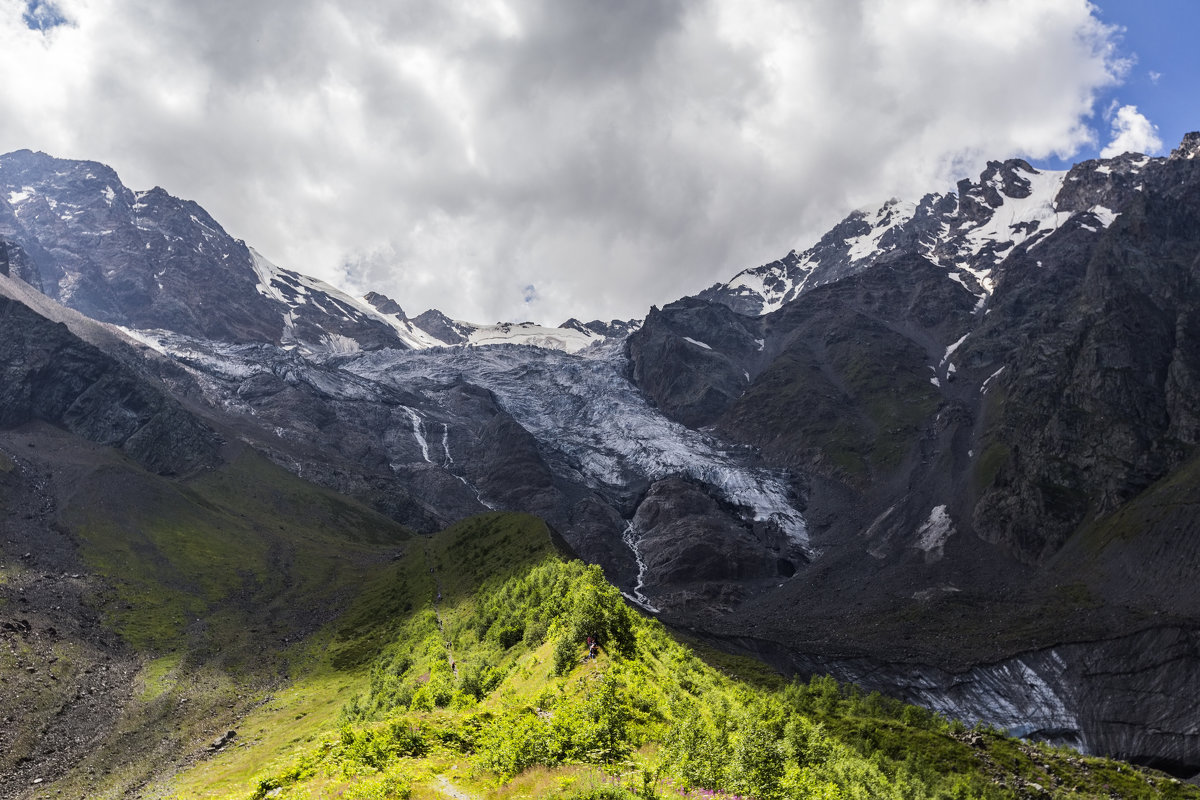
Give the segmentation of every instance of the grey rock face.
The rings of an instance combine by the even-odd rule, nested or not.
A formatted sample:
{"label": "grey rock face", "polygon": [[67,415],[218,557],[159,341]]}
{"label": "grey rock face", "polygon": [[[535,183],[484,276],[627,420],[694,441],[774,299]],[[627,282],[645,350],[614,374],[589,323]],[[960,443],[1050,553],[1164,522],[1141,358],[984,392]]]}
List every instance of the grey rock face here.
{"label": "grey rock face", "polygon": [[691,427],[699,427],[712,423],[744,392],[753,374],[758,372],[758,354],[762,347],[757,321],[734,313],[725,306],[696,300],[682,300],[661,310],[653,308],[641,328],[628,337],[626,347],[635,381],[669,417]]}
{"label": "grey rock face", "polygon": [[430,309],[414,318],[412,323],[440,341],[448,345],[457,345],[468,341],[469,335],[469,330],[458,324],[436,309]]}
{"label": "grey rock face", "polygon": [[1170,157],[1172,159],[1192,159],[1200,154],[1200,132],[1188,132],[1184,137],[1179,147],[1173,150]]}
{"label": "grey rock face", "polygon": [[[1189,278],[1199,243],[1194,162],[1186,158],[1152,159],[1130,153],[1110,160],[1082,162],[1060,178],[1038,173],[1024,161],[990,162],[977,182],[961,181],[957,198],[926,197],[899,225],[888,220],[900,211],[894,201],[869,219],[858,211],[804,254],[749,273],[775,287],[752,295],[784,302],[780,310],[740,326],[761,331],[763,354],[721,350],[692,354],[662,333],[674,324],[694,341],[733,324],[696,321],[706,312],[676,304],[650,316],[644,329],[629,339],[634,378],[664,412],[687,425],[714,425],[729,438],[760,446],[776,463],[797,466],[865,489],[894,481],[908,469],[902,462],[939,453],[938,481],[957,490],[943,502],[987,541],[1001,542],[1021,560],[1045,560],[1085,520],[1110,513],[1179,464],[1195,443],[1193,320],[1196,303]],[[732,308],[748,308],[745,279],[698,297]],[[881,496],[875,515],[896,504],[903,482]],[[859,259],[848,258],[865,236],[878,245]],[[947,479],[948,463],[971,480]],[[948,419],[959,420],[943,433],[933,434]],[[732,378],[740,372],[748,381],[738,388]]]}
{"label": "grey rock face", "polygon": [[644,554],[645,578],[644,591],[662,606],[680,606],[697,603],[729,607],[748,595],[756,586],[793,575],[796,570],[795,554],[786,539],[768,528],[749,524],[707,491],[704,486],[675,478],[668,478],[652,484],[632,521],[640,552]]}
{"label": "grey rock face", "polygon": [[640,328],[640,320],[611,320],[607,322],[596,320],[584,323],[572,317],[558,327],[565,329],[571,329],[590,333],[609,338],[621,338]]}
{"label": "grey rock face", "polygon": [[[962,182],[958,196],[925,198],[905,224],[864,229],[854,214],[826,244],[891,238],[827,284],[819,279],[826,265],[806,250],[782,269],[749,272],[761,285],[742,278],[651,315],[644,330],[629,341],[633,376],[662,411],[684,423],[705,424],[728,440],[754,445],[769,464],[795,470],[805,479],[805,514],[818,556],[798,580],[745,600],[720,623],[669,610],[681,624],[726,632],[770,625],[770,638],[782,647],[799,640],[828,655],[819,671],[845,666],[853,654],[881,660],[926,658],[955,666],[909,697],[1025,732],[1192,771],[1200,762],[1195,733],[1182,719],[1200,712],[1194,700],[1145,701],[1147,686],[1160,698],[1188,698],[1199,662],[1190,638],[1200,617],[1195,606],[1194,526],[1186,518],[1184,496],[1196,490],[1198,366],[1196,274],[1200,256],[1200,179],[1186,142],[1171,160],[1132,155],[1081,164],[1056,178],[1019,161],[990,163],[978,182]],[[686,326],[703,298],[733,309],[778,308],[742,324],[763,339],[763,352],[746,357],[726,348],[720,362],[681,359],[661,345],[674,330],[704,342],[705,325]],[[707,417],[694,414],[695,398],[739,368],[752,378],[740,393]],[[1179,641],[1141,637],[1147,615],[1181,620]],[[1050,696],[1023,689],[1026,666],[1055,686]],[[879,685],[908,685],[899,673],[886,670]],[[1171,653],[1164,661],[1135,650],[1133,643]],[[847,585],[853,588],[854,623],[846,622]],[[1053,656],[1015,656],[1036,643]],[[843,676],[874,680],[876,665]],[[974,700],[946,700],[968,684]],[[1021,642],[1008,634],[1025,626]]]}
{"label": "grey rock face", "polygon": [[185,474],[216,463],[219,439],[143,376],[72,335],[63,325],[50,322],[14,300],[0,297],[0,364],[4,373],[0,386],[0,427],[15,427],[35,419],[59,425],[94,442],[119,448],[147,469],[164,474]]}
{"label": "grey rock face", "polygon": [[[1148,189],[1117,205],[1121,215],[1099,236],[1083,221],[1051,238],[1035,253],[1015,255],[992,302],[992,320],[979,345],[1009,350],[988,421],[995,427],[980,445],[994,454],[996,474],[975,509],[975,523],[982,536],[1010,543],[1024,558],[1045,559],[1085,520],[1106,516],[1182,463],[1197,442],[1197,371],[1200,355],[1196,342],[1200,295],[1194,288],[1195,261],[1200,251],[1200,176],[1193,161],[1175,160],[1149,166],[1141,177]],[[1115,187],[1107,195],[1119,202],[1123,191]]]}
{"label": "grey rock face", "polygon": [[370,292],[364,296],[364,300],[382,313],[388,315],[397,317],[402,320],[407,318],[402,308],[397,302],[386,296],[376,292]]}
{"label": "grey rock face", "polygon": [[31,260],[41,287],[49,296],[96,319],[137,328],[163,328],[227,340],[261,339],[278,340],[283,323],[268,301],[255,290],[256,279],[246,246],[230,237],[199,205],[172,197],[160,188],[137,194],[124,187],[111,168],[92,162],[65,161],[23,150],[0,157],[0,200],[11,212],[1,234],[20,244]]}
{"label": "grey rock face", "polygon": [[272,269],[260,274],[265,265],[242,241],[233,239],[196,203],[171,196],[161,188],[136,193],[125,187],[112,169],[94,162],[56,159],[41,153],[22,151],[0,156],[0,240],[5,240],[13,273],[63,304],[98,320],[137,329],[158,329],[225,342],[267,342],[336,349],[349,340],[362,349],[406,346],[394,327],[334,290],[288,270]]}

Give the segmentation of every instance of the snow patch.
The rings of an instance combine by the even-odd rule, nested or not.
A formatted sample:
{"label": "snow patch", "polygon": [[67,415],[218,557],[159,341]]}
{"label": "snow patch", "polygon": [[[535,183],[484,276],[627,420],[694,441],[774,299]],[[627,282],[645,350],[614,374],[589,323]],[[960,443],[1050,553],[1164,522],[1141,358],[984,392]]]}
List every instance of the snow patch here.
{"label": "snow patch", "polygon": [[1094,205],[1088,210],[1099,221],[1103,228],[1108,228],[1115,220],[1119,216],[1119,212],[1115,212],[1101,205]]}
{"label": "snow patch", "polygon": [[[367,302],[354,297],[322,281],[288,270],[282,269],[265,258],[253,248],[249,248],[252,266],[258,278],[257,290],[263,295],[295,308],[308,304],[331,316],[337,316],[347,321],[352,321],[348,314],[379,321],[394,329],[402,342],[413,349],[422,349],[445,345],[406,321],[382,314]],[[295,300],[284,292],[285,287],[301,299]],[[334,304],[335,310],[330,310],[329,303]],[[293,324],[295,319],[294,313],[290,317]],[[287,334],[291,335],[291,325]]]}
{"label": "snow patch", "polygon": [[947,273],[947,277],[963,286],[963,287],[974,294],[974,291],[966,282],[960,273],[955,272]]}
{"label": "snow patch", "polygon": [[942,359],[940,363],[944,365],[950,358],[953,354],[969,336],[971,332],[968,332],[946,348]]}
{"label": "snow patch", "polygon": [[322,340],[322,344],[328,353],[339,355],[350,355],[361,351],[361,348],[357,340],[335,333],[328,333],[323,335]]}
{"label": "snow patch", "polygon": [[712,347],[706,343],[685,336],[684,339],[688,342],[692,344],[708,350],[712,350]]}
{"label": "snow patch", "polygon": [[925,552],[927,561],[936,561],[942,557],[945,543],[954,532],[953,523],[948,513],[946,505],[939,505],[932,509],[928,519],[917,531],[914,547]]}
{"label": "snow patch", "polygon": [[991,381],[1000,375],[1006,367],[1002,366],[988,377],[983,383],[980,388],[980,394],[986,394],[987,392]]}
{"label": "snow patch", "polygon": [[893,505],[880,514],[872,523],[862,535],[865,538],[870,538],[891,513],[895,510],[895,506]]}
{"label": "snow patch", "polygon": [[[1055,209],[1054,200],[1065,181],[1066,171],[1043,171],[1021,175],[1030,183],[1030,194],[1024,198],[1015,198],[1002,194],[1003,203],[994,210],[989,219],[966,233],[966,244],[970,256],[977,257],[987,245],[1011,243],[1015,248],[1035,234],[1040,234],[1057,229],[1072,215],[1068,212],[1060,212]],[[995,262],[1003,259],[997,252]]]}
{"label": "snow patch", "polygon": [[[809,251],[802,255],[797,263],[788,268],[778,266],[760,267],[744,270],[733,277],[725,286],[733,293],[740,295],[750,294],[758,297],[761,304],[759,316],[779,310],[784,304],[797,296],[803,289],[808,279],[819,264]],[[798,279],[789,278],[789,270],[798,273]]]}

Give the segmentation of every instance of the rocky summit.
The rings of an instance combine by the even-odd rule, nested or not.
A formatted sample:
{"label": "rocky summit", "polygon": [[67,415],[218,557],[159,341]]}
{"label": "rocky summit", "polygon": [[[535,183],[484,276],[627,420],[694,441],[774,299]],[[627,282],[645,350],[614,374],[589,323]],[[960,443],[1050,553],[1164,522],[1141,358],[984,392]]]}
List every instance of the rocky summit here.
{"label": "rocky summit", "polygon": [[[4,638],[45,631],[34,671],[64,663],[53,647],[76,647],[78,665],[126,676],[149,665],[168,675],[182,657],[215,664],[256,635],[294,644],[349,607],[353,585],[375,565],[422,547],[420,538],[477,514],[511,510],[539,516],[561,547],[600,567],[634,607],[699,642],[759,658],[787,674],[827,674],[961,720],[1167,770],[1181,779],[1200,774],[1200,533],[1194,508],[1200,473],[1200,135],[1191,133],[1168,158],[1126,154],[1051,173],[1020,160],[996,161],[951,192],[854,211],[813,245],[628,321],[482,324],[452,319],[434,308],[409,317],[402,298],[358,297],[270,261],[226,232],[201,207],[160,190],[130,191],[109,167],[23,151],[0,157],[0,512],[8,515],[0,621],[26,609]],[[63,734],[58,756],[28,745],[54,726],[55,708],[76,708],[94,738],[114,720],[80,700],[93,680],[63,673],[71,691],[44,690],[45,704],[10,699],[0,712],[30,718],[33,734],[3,733],[14,754],[0,769],[34,781],[37,770],[63,771],[91,751]],[[242,745],[225,731],[251,708],[237,691],[183,720],[210,751]],[[160,625],[134,622],[140,602],[162,611]],[[111,687],[108,711],[132,701]],[[195,758],[177,741],[171,758]]]}

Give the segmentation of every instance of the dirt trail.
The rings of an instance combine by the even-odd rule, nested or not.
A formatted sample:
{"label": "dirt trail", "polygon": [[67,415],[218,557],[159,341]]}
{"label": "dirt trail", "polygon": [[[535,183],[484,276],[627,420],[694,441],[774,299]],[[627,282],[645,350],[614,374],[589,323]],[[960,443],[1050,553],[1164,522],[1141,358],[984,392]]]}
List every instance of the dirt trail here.
{"label": "dirt trail", "polygon": [[477,800],[476,796],[466,792],[451,783],[449,779],[443,775],[438,775],[438,789],[444,794],[456,800]]}
{"label": "dirt trail", "polygon": [[440,602],[442,598],[442,585],[431,563],[428,550],[424,553],[426,564],[430,564],[430,572],[434,577],[435,588],[432,602],[439,631],[442,635],[447,654],[447,660],[455,677],[458,677],[457,663],[453,653],[452,642],[445,637],[444,625],[440,610]]}

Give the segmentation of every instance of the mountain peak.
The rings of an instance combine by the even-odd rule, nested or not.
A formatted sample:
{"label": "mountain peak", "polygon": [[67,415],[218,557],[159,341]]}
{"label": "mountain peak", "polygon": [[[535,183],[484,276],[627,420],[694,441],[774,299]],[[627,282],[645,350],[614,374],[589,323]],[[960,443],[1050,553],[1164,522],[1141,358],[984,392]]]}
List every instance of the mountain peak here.
{"label": "mountain peak", "polygon": [[1200,155],[1200,131],[1194,131],[1185,134],[1179,147],[1172,151],[1169,158],[1174,160],[1181,159],[1191,160]]}
{"label": "mountain peak", "polygon": [[364,295],[363,299],[382,314],[395,316],[401,319],[407,319],[402,307],[395,301],[385,295],[372,291]]}

